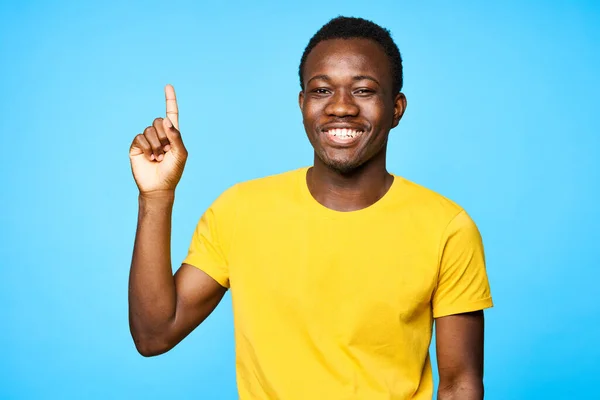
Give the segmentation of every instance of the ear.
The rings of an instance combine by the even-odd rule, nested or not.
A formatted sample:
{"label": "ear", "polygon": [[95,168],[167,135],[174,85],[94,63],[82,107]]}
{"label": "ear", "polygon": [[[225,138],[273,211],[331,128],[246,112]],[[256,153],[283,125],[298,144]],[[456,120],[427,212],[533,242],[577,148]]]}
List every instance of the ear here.
{"label": "ear", "polygon": [[304,95],[303,91],[300,91],[299,94],[299,98],[298,98],[300,110],[303,111],[304,101]]}
{"label": "ear", "polygon": [[407,106],[407,99],[403,93],[399,92],[396,96],[394,102],[394,113],[392,125],[392,128],[395,128],[399,123],[404,113]]}

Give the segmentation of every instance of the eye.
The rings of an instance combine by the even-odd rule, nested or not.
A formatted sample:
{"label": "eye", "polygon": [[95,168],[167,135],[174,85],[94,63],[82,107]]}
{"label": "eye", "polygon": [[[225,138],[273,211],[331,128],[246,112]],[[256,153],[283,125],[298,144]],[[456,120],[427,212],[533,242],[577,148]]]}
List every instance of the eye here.
{"label": "eye", "polygon": [[371,89],[367,88],[361,88],[354,91],[355,94],[361,96],[365,96],[370,95],[375,93],[375,91]]}
{"label": "eye", "polygon": [[317,88],[312,91],[312,92],[316,94],[322,95],[329,94],[330,92],[328,89],[324,88]]}

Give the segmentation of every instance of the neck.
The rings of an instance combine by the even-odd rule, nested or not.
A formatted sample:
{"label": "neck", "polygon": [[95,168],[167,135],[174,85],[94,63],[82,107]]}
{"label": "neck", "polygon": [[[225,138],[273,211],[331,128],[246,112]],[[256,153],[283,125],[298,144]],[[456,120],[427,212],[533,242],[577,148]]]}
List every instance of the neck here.
{"label": "neck", "polygon": [[386,171],[385,160],[371,160],[360,167],[348,173],[341,173],[327,166],[316,156],[314,166],[307,172],[307,184],[310,192],[317,202],[328,208],[337,211],[356,211],[371,206],[385,195],[391,186],[394,178]]}

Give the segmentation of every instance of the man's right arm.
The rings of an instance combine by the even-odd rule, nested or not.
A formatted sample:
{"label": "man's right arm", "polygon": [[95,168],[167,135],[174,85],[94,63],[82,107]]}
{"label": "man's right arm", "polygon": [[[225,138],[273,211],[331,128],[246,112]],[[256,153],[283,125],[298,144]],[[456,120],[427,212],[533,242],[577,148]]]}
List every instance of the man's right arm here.
{"label": "man's right arm", "polygon": [[183,264],[174,277],[172,271],[170,242],[171,238],[171,219],[176,187],[182,175],[187,158],[187,152],[179,131],[177,103],[173,87],[168,84],[165,90],[167,118],[158,118],[133,140],[129,154],[134,178],[139,189],[139,203],[138,222],[129,280],[129,317],[131,333],[138,351],[145,356],[154,356],[170,350],[204,320],[215,308],[227,290],[205,273],[191,265]]}
{"label": "man's right arm", "polygon": [[201,323],[216,307],[227,290],[205,273],[191,265],[183,264],[173,277],[170,253],[171,217],[174,196],[168,192],[151,196],[140,196],[138,224],[130,273],[129,290],[129,319],[131,333],[138,351],[145,356],[155,356],[166,352],[175,346]]}

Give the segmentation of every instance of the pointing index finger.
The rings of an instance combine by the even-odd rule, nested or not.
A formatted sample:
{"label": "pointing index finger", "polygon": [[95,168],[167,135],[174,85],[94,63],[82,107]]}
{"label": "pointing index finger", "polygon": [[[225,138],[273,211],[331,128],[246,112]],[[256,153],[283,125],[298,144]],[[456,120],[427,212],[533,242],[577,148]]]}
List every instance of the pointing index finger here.
{"label": "pointing index finger", "polygon": [[175,91],[172,85],[168,84],[165,88],[166,111],[166,115],[172,123],[175,128],[179,130],[178,117],[178,108],[176,96]]}

